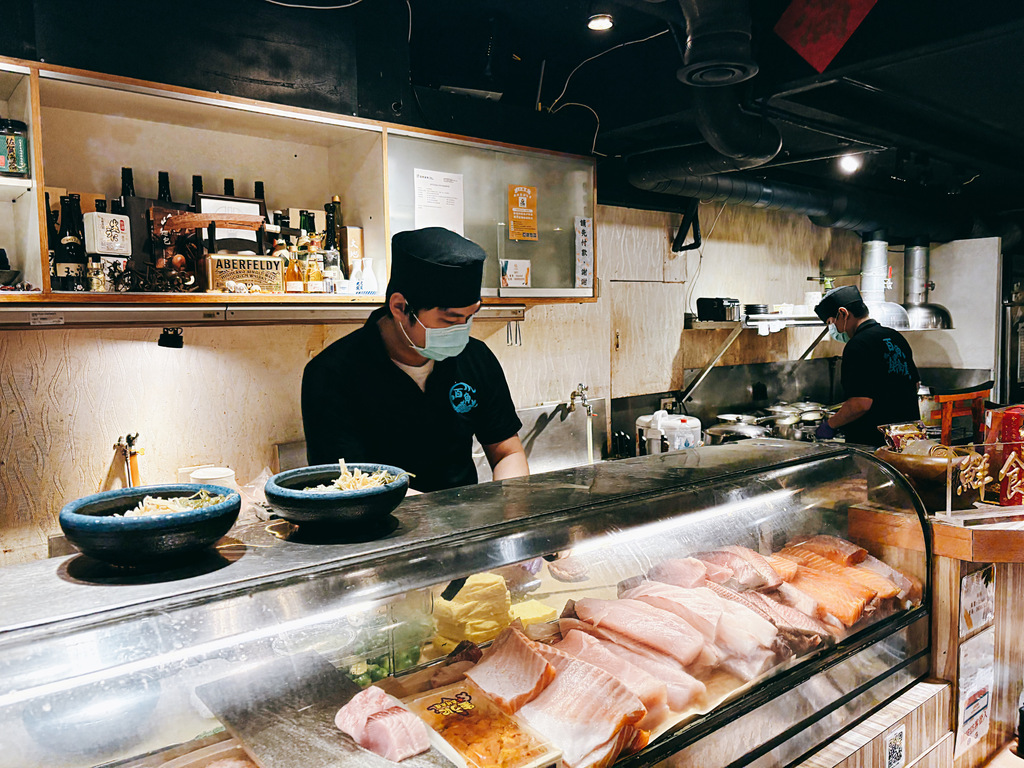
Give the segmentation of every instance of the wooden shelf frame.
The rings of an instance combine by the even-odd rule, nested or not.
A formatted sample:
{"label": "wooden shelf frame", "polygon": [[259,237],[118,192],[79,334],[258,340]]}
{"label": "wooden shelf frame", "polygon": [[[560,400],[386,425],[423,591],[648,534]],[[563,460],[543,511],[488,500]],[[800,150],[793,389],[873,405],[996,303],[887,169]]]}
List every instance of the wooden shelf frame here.
{"label": "wooden shelf frame", "polygon": [[[245,141],[278,146],[294,141],[318,156],[328,155],[319,190],[309,192],[309,202],[264,177],[263,165],[256,163],[249,177],[266,181],[272,209],[283,206],[312,208],[331,194],[341,194],[347,225],[363,226],[365,255],[374,259],[379,284],[383,290],[390,273],[390,219],[388,195],[387,139],[389,132],[501,151],[581,159],[591,164],[591,184],[595,173],[592,158],[489,141],[304,108],[293,107],[36,62],[0,57],[0,96],[18,79],[28,83],[33,178],[29,180],[0,180],[0,201],[6,188],[21,190],[20,198],[33,213],[22,227],[28,247],[22,270],[42,292],[0,291],[0,306],[92,303],[109,304],[265,304],[354,305],[380,302],[384,296],[293,297],[281,294],[228,296],[224,294],[74,294],[50,289],[44,195],[47,187],[116,196],[117,169],[104,165],[103,159],[93,159],[72,171],[73,149],[63,150],[53,136],[70,117],[79,115],[95,125],[105,120],[144,134],[135,152],[153,152],[144,137],[189,130],[241,136]],[[486,306],[530,306],[555,303],[584,303],[597,301],[597,287],[589,297],[567,287],[564,296],[484,297]],[[123,163],[137,169],[136,186],[144,197],[160,159],[134,164],[129,156]],[[246,158],[234,156],[238,174],[222,173],[233,178],[243,174]],[[278,158],[277,177],[284,178],[285,160]],[[202,173],[209,187],[219,173]],[[194,166],[183,162],[178,165],[191,174]]]}

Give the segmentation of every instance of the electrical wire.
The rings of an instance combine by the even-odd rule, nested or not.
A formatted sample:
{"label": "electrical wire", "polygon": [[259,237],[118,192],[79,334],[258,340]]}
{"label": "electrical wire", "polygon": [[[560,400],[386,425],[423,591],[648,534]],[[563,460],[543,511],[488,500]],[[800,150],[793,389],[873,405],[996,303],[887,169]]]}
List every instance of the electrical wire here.
{"label": "electrical wire", "polygon": [[553,101],[548,109],[551,111],[554,106],[565,95],[570,81],[573,76],[583,65],[608,53],[619,48],[648,41],[655,38],[668,33],[670,29],[666,29],[645,38],[618,44],[584,60],[572,70],[566,80],[562,90],[558,97]]}
{"label": "electrical wire", "polygon": [[286,3],[279,0],[265,0],[265,2],[276,5],[288,8],[316,10],[331,10],[344,9],[361,3],[364,0],[354,0],[348,3],[331,6],[310,5]]}
{"label": "electrical wire", "polygon": [[566,106],[574,106],[581,107],[589,111],[594,115],[597,124],[595,130],[592,143],[591,154],[599,155],[603,157],[607,156],[596,152],[596,143],[600,127],[600,118],[597,112],[592,108],[585,104],[577,102],[565,102],[556,109],[550,110],[551,114],[556,113]]}
{"label": "electrical wire", "polygon": [[698,265],[686,296],[685,307],[695,311],[691,304],[694,290],[701,271],[704,250],[709,241],[720,218],[725,209],[726,204],[724,203],[716,216],[712,225],[707,233],[703,238],[702,245],[698,252]]}

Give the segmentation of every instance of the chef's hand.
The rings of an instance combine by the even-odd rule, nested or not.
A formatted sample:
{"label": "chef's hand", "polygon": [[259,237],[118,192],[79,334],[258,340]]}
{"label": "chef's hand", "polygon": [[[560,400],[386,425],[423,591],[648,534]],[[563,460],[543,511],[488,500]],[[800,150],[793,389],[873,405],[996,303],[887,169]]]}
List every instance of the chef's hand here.
{"label": "chef's hand", "polygon": [[836,430],[829,426],[827,419],[822,421],[820,425],[816,428],[815,436],[820,439],[830,439],[835,438]]}

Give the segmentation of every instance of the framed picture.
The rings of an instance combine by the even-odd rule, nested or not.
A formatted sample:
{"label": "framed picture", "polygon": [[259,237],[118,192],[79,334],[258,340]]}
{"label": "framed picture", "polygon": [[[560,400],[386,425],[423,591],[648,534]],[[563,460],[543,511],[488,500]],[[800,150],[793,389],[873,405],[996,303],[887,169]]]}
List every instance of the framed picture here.
{"label": "framed picture", "polygon": [[[266,222],[267,216],[266,204],[263,200],[207,194],[199,194],[196,201],[197,213],[217,214],[215,213],[261,215]],[[261,231],[216,228],[216,250],[237,253],[263,253],[265,249]],[[214,251],[207,238],[206,245],[209,251]]]}

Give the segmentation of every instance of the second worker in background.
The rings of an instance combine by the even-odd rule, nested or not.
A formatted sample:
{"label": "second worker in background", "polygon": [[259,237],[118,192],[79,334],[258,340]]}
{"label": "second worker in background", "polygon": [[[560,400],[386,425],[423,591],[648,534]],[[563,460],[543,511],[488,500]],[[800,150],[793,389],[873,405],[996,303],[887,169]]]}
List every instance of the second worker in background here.
{"label": "second worker in background", "polygon": [[412,488],[425,492],[477,483],[477,475],[471,453],[474,434],[482,445],[496,480],[529,474],[526,456],[517,432],[521,428],[501,365],[483,342],[469,337],[472,319],[481,306],[481,284],[485,252],[478,245],[446,229],[436,227],[398,233],[392,239],[392,264],[385,305],[372,313],[363,327],[329,346],[306,365],[302,382],[302,415],[310,465],[347,461],[386,463],[413,473]]}

